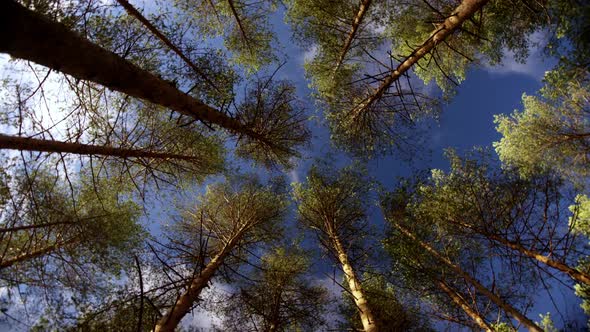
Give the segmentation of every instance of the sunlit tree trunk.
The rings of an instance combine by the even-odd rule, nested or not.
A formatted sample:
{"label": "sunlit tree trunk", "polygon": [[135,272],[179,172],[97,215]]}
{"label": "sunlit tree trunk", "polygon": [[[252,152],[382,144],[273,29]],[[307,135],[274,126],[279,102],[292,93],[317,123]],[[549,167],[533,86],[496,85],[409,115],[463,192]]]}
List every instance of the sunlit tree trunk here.
{"label": "sunlit tree trunk", "polygon": [[347,37],[337,62],[335,66],[334,72],[337,72],[343,62],[345,57],[349,50],[351,46],[353,41],[357,34],[361,24],[371,4],[372,0],[362,0],[359,7],[359,10],[355,17],[352,25],[351,30]]}
{"label": "sunlit tree trunk", "polygon": [[490,0],[463,0],[461,4],[455,9],[451,15],[432,32],[430,36],[422,45],[417,48],[388,75],[377,88],[373,91],[371,95],[365,99],[357,109],[355,113],[361,113],[375,102],[382,97],[386,90],[415,64],[427,54],[433,50],[438,44],[442,42],[455,31],[460,28],[463,23],[470,18],[486,4]]}
{"label": "sunlit tree trunk", "polygon": [[176,328],[184,316],[189,313],[195,303],[197,302],[202,291],[208,284],[216,272],[223,263],[225,259],[237,244],[243,235],[246,229],[242,228],[228,243],[224,245],[222,250],[218,254],[214,256],[204,269],[200,273],[197,277],[192,280],[188,288],[176,301],[170,310],[163,316],[159,320],[154,328],[154,332],[173,332]]}
{"label": "sunlit tree trunk", "polygon": [[15,257],[0,261],[0,269],[8,268],[16,264],[46,255],[51,253],[66,246],[74,244],[80,241],[78,238],[74,238],[61,242],[57,242],[51,245],[22,254]]}
{"label": "sunlit tree trunk", "polygon": [[358,309],[362,324],[365,332],[375,332],[379,331],[377,324],[366,298],[365,294],[363,292],[362,287],[348,259],[348,256],[340,240],[336,235],[332,235],[332,241],[347,282],[354,301]]}
{"label": "sunlit tree trunk", "polygon": [[452,301],[464,311],[481,329],[487,332],[493,332],[493,330],[480,314],[473,309],[463,298],[463,297],[441,280],[434,281],[438,287],[450,297]]}
{"label": "sunlit tree trunk", "polygon": [[454,223],[486,237],[491,240],[503,245],[522,254],[527,257],[534,259],[550,267],[560,271],[570,276],[570,277],[578,282],[585,284],[590,285],[590,275],[589,275],[569,266],[566,264],[553,259],[536,251],[528,249],[517,242],[508,240],[496,234],[478,230],[470,225],[461,222],[451,221]]}
{"label": "sunlit tree trunk", "polygon": [[536,332],[543,332],[543,330],[519,311],[503,300],[497,295],[484,286],[457,265],[453,263],[447,258],[446,258],[428,244],[416,237],[412,232],[395,221],[391,219],[391,224],[400,231],[401,235],[402,234],[416,243],[425,250],[442,263],[454,271],[469,283],[473,285],[477,291],[481,293],[487,297],[499,307],[527,328],[528,330]]}

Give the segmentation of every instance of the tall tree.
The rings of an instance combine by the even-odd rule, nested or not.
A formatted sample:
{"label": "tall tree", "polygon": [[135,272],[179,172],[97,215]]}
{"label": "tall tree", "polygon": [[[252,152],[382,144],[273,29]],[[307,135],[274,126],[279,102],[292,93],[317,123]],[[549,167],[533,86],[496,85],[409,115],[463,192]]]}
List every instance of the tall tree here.
{"label": "tall tree", "polygon": [[501,141],[493,143],[503,163],[517,167],[523,176],[533,176],[540,171],[555,171],[564,178],[583,186],[590,173],[587,166],[590,160],[590,103],[589,74],[585,69],[579,68],[574,71],[566,71],[558,70],[547,73],[545,77],[545,85],[541,90],[541,96],[533,96],[523,95],[523,110],[514,112],[510,115],[499,115],[495,117],[496,129],[502,136]]}
{"label": "tall tree", "polygon": [[191,274],[176,300],[154,327],[154,331],[174,331],[184,316],[189,313],[198,300],[202,290],[206,287],[231,253],[238,249],[274,238],[280,233],[280,223],[284,215],[286,207],[286,198],[272,191],[270,187],[265,187],[253,180],[244,180],[233,183],[221,183],[209,186],[206,193],[200,198],[197,209],[190,219],[186,220],[180,226],[182,232],[191,233],[197,233],[204,229],[209,232],[214,240],[209,249],[214,253],[209,262],[198,272]]}
{"label": "tall tree", "polygon": [[510,316],[531,331],[535,331],[539,332],[543,330],[517,309],[492,290],[488,288],[454,261],[443,253],[438,250],[430,243],[412,230],[410,225],[420,225],[412,216],[408,216],[404,199],[400,200],[399,196],[394,195],[384,200],[383,209],[388,221],[398,236],[412,243],[421,249],[426,254],[430,256],[429,259],[434,260],[437,264],[441,264],[447,269],[455,275],[461,278],[478,292],[486,297]]}
{"label": "tall tree", "polygon": [[[447,153],[451,163],[451,170],[447,173],[437,169],[412,197],[415,202],[412,208],[413,213],[429,220],[456,235],[475,239],[484,239],[490,242],[490,250],[495,251],[501,257],[525,257],[531,260],[533,264],[540,264],[565,274],[578,282],[589,284],[590,275],[573,267],[579,259],[585,255],[584,250],[578,249],[580,241],[574,232],[573,227],[581,222],[579,214],[575,213],[570,217],[570,228],[564,228],[569,196],[561,181],[549,175],[537,175],[527,180],[521,180],[514,170],[496,168],[485,157],[478,159],[473,155],[462,158],[451,151]],[[574,198],[570,204],[577,203]]]}
{"label": "tall tree", "polygon": [[[365,273],[364,277],[363,288],[367,296],[368,301],[371,306],[374,315],[386,331],[431,331],[428,320],[424,319],[422,314],[415,305],[415,302],[400,299],[400,293],[392,283],[388,282],[384,275],[373,273]],[[346,321],[340,328],[348,330],[362,330],[362,323],[356,314],[357,310],[353,297],[347,292],[344,292],[344,302],[341,309]]]}
{"label": "tall tree", "polygon": [[[59,321],[69,319],[64,310],[71,310],[75,304],[100,298],[108,291],[114,279],[130,266],[133,254],[138,248],[145,232],[138,222],[139,208],[133,201],[123,198],[124,189],[115,182],[104,179],[91,179],[86,176],[67,182],[41,166],[36,169],[23,169],[13,174],[9,186],[7,198],[3,203],[0,219],[2,226],[0,230],[0,282],[11,294],[22,287],[30,289],[21,301],[35,299],[35,310],[45,308]],[[64,291],[73,293],[70,299],[62,296]]]}
{"label": "tall tree", "polygon": [[303,251],[296,247],[274,249],[262,257],[261,265],[253,270],[246,280],[242,280],[238,292],[230,297],[222,310],[224,319],[222,331],[264,331],[271,332],[280,331],[311,330],[318,329],[323,323],[323,316],[328,299],[326,290],[322,287],[313,285],[314,281],[307,277],[310,262]]}
{"label": "tall tree", "polygon": [[364,331],[378,331],[380,323],[376,319],[363,288],[360,276],[355,270],[351,260],[354,248],[362,247],[362,233],[366,218],[366,201],[362,200],[368,192],[367,177],[360,171],[355,170],[356,165],[337,171],[316,165],[309,172],[305,183],[294,183],[294,196],[298,204],[297,208],[299,219],[302,224],[315,231],[323,248],[329,252],[340,265],[347,283],[348,289],[353,297]]}
{"label": "tall tree", "polygon": [[276,10],[280,2],[275,0],[252,1],[238,0],[206,0],[192,1],[182,0],[175,3],[183,18],[197,26],[200,34],[212,37],[223,37],[224,45],[231,53],[231,60],[245,69],[250,74],[273,62],[277,57],[275,48],[276,38],[271,30],[270,17]]}
{"label": "tall tree", "polygon": [[[268,135],[279,131],[268,124],[263,125],[258,123],[254,126],[245,124],[235,117],[229,116],[183,93],[170,83],[79,36],[60,23],[52,22],[46,18],[23,7],[12,1],[2,2],[3,24],[0,28],[3,42],[0,46],[0,51],[16,57],[29,60],[70,75],[76,78],[95,82],[109,88],[165,107],[198,120],[222,127],[234,134],[248,139],[238,140],[238,145],[244,142],[251,146],[255,145],[269,154],[296,155],[295,146],[307,141],[308,134],[301,120],[301,114],[287,105],[279,109],[287,113],[278,124],[281,128],[280,132],[290,134],[277,141]],[[26,29],[13,29],[22,22],[26,22]],[[270,110],[243,108],[265,114]],[[250,115],[250,119],[263,120],[259,117]],[[266,130],[263,132],[257,131],[254,127]],[[286,131],[282,130],[284,126],[288,127]],[[284,143],[296,145],[280,145]]]}

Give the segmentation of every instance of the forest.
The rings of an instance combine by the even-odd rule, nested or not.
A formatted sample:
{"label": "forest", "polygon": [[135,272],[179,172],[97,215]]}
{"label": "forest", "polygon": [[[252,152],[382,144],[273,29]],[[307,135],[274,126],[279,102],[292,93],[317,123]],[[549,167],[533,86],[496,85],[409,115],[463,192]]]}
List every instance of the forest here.
{"label": "forest", "polygon": [[590,295],[590,0],[0,0],[0,331],[234,331],[238,332],[377,331],[590,331]]}

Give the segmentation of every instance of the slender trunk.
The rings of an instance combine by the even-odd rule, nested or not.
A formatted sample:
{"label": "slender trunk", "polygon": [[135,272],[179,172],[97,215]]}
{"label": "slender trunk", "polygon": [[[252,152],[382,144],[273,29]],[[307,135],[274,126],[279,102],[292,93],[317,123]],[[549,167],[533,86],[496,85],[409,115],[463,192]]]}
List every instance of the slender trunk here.
{"label": "slender trunk", "polygon": [[52,226],[73,224],[77,222],[67,221],[63,221],[61,222],[55,222],[38,224],[30,225],[17,226],[5,228],[0,228],[0,233],[5,233],[23,230],[42,228]]}
{"label": "slender trunk", "polygon": [[368,9],[371,4],[372,0],[362,0],[357,14],[354,19],[351,29],[344,44],[344,45],[337,62],[335,66],[334,73],[338,71],[343,62],[345,57],[349,50],[361,24]]}
{"label": "slender trunk", "polygon": [[80,240],[73,238],[62,242],[58,242],[46,247],[23,254],[7,260],[0,261],[0,270],[6,268],[10,267],[15,264],[35,258],[40,257],[55,251],[68,245],[70,245],[78,242]]}
{"label": "slender trunk", "polygon": [[349,262],[348,257],[340,240],[337,236],[333,236],[333,241],[338,257],[355,303],[358,309],[362,324],[365,332],[378,332],[379,330],[375,319],[362,289],[361,283],[358,280],[350,263]]}
{"label": "slender trunk", "polygon": [[190,162],[201,162],[201,158],[185,155],[155,152],[105,146],[93,145],[78,143],[74,143],[50,140],[45,140],[25,137],[11,136],[0,134],[0,149],[7,149],[56,153],[67,153],[83,155],[95,155],[116,157],[125,158],[147,158],[167,160],[178,160]]}
{"label": "slender trunk", "polygon": [[483,235],[489,239],[499,243],[528,257],[536,260],[550,267],[560,271],[568,275],[576,281],[585,284],[590,285],[590,275],[589,275],[567,265],[567,264],[554,260],[549,257],[539,253],[536,251],[528,249],[516,242],[508,240],[497,235],[476,229],[470,225],[460,222],[452,221],[452,222],[479,234]]}
{"label": "slender trunk", "polygon": [[480,314],[470,307],[470,306],[457,291],[448,286],[447,284],[440,280],[436,280],[436,285],[450,297],[453,302],[457,305],[483,330],[487,332],[492,332],[493,330]]}
{"label": "slender trunk", "polygon": [[198,301],[201,292],[208,284],[218,269],[223,263],[224,260],[231,251],[235,247],[245,231],[242,230],[227,243],[223,248],[191,282],[188,289],[178,298],[170,310],[163,316],[159,320],[154,328],[154,332],[173,332],[176,328],[184,316],[189,313],[194,304]]}
{"label": "slender trunk", "polygon": [[175,45],[152,24],[134,7],[126,0],[116,0],[127,11],[129,15],[133,16],[137,19],[149,30],[156,36],[169,48],[174,52],[206,82],[214,88],[217,89],[215,85],[189,58]]}
{"label": "slender trunk", "polygon": [[238,14],[234,4],[233,0],[227,0],[231,11],[235,19],[243,39],[250,53],[252,53],[251,45],[250,44],[246,33],[241,20]]}
{"label": "slender trunk", "polygon": [[475,287],[477,291],[478,291],[487,297],[499,307],[501,308],[529,330],[536,332],[543,332],[543,330],[532,321],[525,316],[516,309],[507,303],[494,293],[489,290],[457,265],[453,263],[447,258],[443,256],[437,251],[429,245],[419,239],[410,231],[393,220],[392,225],[396,227],[402,234],[410,239],[431,254],[437,259],[454,271],[464,279]]}
{"label": "slender trunk", "polygon": [[53,22],[41,15],[25,8],[12,0],[1,0],[0,5],[0,53],[7,53],[16,58],[25,59],[72,76],[78,79],[94,82],[116,91],[157,104],[193,118],[220,126],[235,134],[246,135],[269,146],[275,145],[242,124],[237,120],[185,94],[168,82],[144,70],[115,54],[83,38],[60,23]]}
{"label": "slender trunk", "polygon": [[490,0],[463,0],[462,2],[444,22],[432,32],[429,38],[420,46],[416,49],[389,74],[383,81],[378,88],[376,88],[370,96],[365,99],[357,110],[360,113],[367,109],[375,102],[382,97],[386,90],[415,64],[449,36],[486,4]]}
{"label": "slender trunk", "polygon": [[526,249],[520,244],[503,239],[494,235],[490,235],[490,238],[502,244],[527,256],[547,265],[548,266],[558,270],[568,275],[573,279],[581,283],[585,284],[590,285],[590,275],[586,274],[563,263],[552,259],[546,256],[534,251]]}

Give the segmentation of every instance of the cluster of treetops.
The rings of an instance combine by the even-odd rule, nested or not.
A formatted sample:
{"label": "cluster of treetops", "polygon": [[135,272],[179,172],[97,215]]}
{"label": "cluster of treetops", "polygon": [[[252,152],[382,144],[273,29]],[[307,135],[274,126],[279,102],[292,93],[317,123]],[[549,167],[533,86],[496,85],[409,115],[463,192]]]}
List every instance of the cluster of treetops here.
{"label": "cluster of treetops", "polygon": [[[558,283],[583,299],[583,309],[590,311],[590,267],[588,239],[590,232],[590,200],[587,196],[590,176],[590,3],[586,0],[180,0],[147,2],[145,11],[124,0],[0,0],[0,52],[11,56],[2,77],[0,120],[0,320],[19,330],[124,331],[195,331],[192,312],[204,310],[216,312],[215,328],[221,331],[315,331],[325,329],[375,331],[429,331],[444,327],[491,331],[557,331],[550,317],[528,317],[527,313],[541,292]],[[483,148],[462,155],[448,150],[449,171],[419,172],[399,180],[387,189],[374,181],[364,165],[370,159],[392,154],[401,157],[421,152],[420,138],[429,136],[426,125],[452,96],[471,68],[500,63],[506,52],[525,62],[534,35],[547,58],[557,59],[557,66],[546,74],[539,94],[524,97],[522,110],[495,118],[496,129],[503,137],[493,145],[500,160]],[[304,67],[322,123],[329,127],[332,146],[359,160],[338,169],[328,160],[314,162],[303,182],[287,185],[284,177],[241,174],[225,158],[249,160],[276,175],[294,166],[311,139],[309,106],[298,98],[293,82],[276,79],[283,53],[269,19],[283,13],[295,39],[309,54]],[[167,195],[176,197],[173,211],[155,225],[147,225],[144,215],[155,215],[149,202],[166,200]],[[328,261],[340,272],[311,275],[311,269]],[[337,285],[344,299],[336,306],[326,284]],[[294,208],[297,222],[285,222]],[[315,234],[304,241],[293,233]]]}

